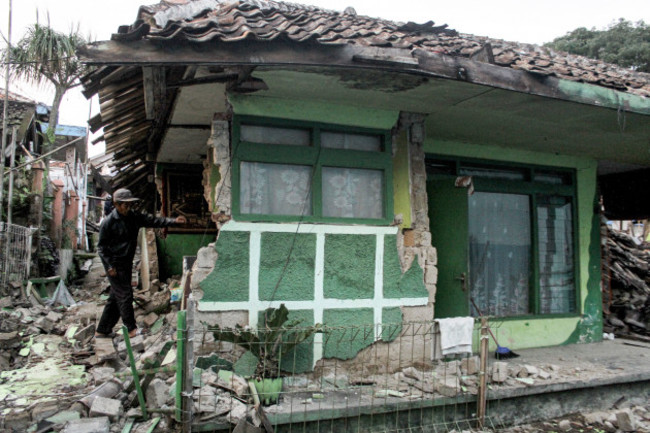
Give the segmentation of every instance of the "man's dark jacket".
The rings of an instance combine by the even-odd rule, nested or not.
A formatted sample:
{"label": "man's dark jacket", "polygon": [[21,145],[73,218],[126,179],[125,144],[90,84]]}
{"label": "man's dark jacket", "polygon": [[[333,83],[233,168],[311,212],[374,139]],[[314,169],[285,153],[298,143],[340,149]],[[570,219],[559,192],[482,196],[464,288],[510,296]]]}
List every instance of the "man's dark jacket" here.
{"label": "man's dark jacket", "polygon": [[155,217],[149,214],[142,213],[138,213],[131,211],[125,216],[120,215],[117,211],[117,209],[113,209],[109,215],[102,222],[100,229],[97,249],[105,269],[131,267],[136,250],[138,230],[142,227],[166,227],[175,223],[175,218]]}

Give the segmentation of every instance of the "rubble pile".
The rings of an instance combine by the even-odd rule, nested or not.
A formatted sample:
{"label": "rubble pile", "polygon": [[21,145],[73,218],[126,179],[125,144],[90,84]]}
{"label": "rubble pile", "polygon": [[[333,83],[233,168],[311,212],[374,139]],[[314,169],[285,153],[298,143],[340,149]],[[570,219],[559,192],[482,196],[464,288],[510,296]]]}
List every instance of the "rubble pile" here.
{"label": "rubble pile", "polygon": [[603,247],[603,294],[604,316],[604,332],[613,334],[620,337],[628,337],[650,341],[650,244],[640,241],[627,233],[607,227],[603,231],[602,243]]}
{"label": "rubble pile", "polygon": [[583,432],[587,431],[612,433],[621,432],[645,432],[650,431],[650,411],[648,407],[634,405],[623,408],[614,408],[608,411],[603,411],[579,413],[553,420],[532,424],[526,424],[499,430],[502,433],[560,432]]}
{"label": "rubble pile", "polygon": [[[79,433],[121,431],[128,421],[138,420],[140,412],[128,361],[125,341],[119,333],[113,338],[95,339],[95,326],[103,308],[103,300],[107,299],[108,284],[99,260],[95,259],[79,268],[86,274],[82,285],[67,287],[57,279],[46,288],[41,288],[12,284],[10,296],[2,297],[0,315],[0,432],[58,431]],[[138,370],[151,366],[152,360],[157,359],[167,343],[167,356],[158,360],[162,368],[151,377],[145,395],[147,407],[162,410],[147,422],[134,422],[133,431],[169,431],[171,420],[167,418],[173,412],[174,402],[175,360],[176,314],[179,302],[171,303],[170,286],[178,286],[178,281],[169,280],[166,284],[156,281],[151,290],[136,292],[136,323],[149,332],[130,340]],[[53,295],[55,285],[58,291],[64,290],[72,304],[67,305],[52,300],[61,298]],[[41,296],[45,290],[49,296]]]}

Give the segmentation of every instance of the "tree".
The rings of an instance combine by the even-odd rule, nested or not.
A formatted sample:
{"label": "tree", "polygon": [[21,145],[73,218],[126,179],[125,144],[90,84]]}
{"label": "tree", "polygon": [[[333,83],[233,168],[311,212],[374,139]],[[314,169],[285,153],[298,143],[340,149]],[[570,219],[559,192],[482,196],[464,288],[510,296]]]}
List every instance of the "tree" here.
{"label": "tree", "polygon": [[[15,46],[9,47],[9,72],[11,77],[21,79],[31,83],[40,84],[48,82],[54,86],[54,96],[49,117],[48,128],[44,136],[42,154],[47,153],[55,143],[56,136],[55,132],[58,124],[60,105],[64,95],[67,91],[81,84],[79,79],[86,71],[86,66],[81,63],[76,55],[77,48],[86,43],[85,39],[79,34],[78,30],[72,30],[67,34],[54,30],[49,25],[45,26],[37,23],[28,28],[26,33]],[[39,263],[42,258],[42,245],[41,232],[43,228],[43,190],[35,191],[30,218],[41,230],[37,231],[34,237]],[[49,166],[48,157],[44,158],[46,177]]]}
{"label": "tree", "polygon": [[643,20],[633,23],[622,18],[608,26],[605,30],[587,29],[583,27],[574,30],[561,37],[557,38],[544,45],[550,48],[601,60],[638,71],[645,72],[650,72],[650,27]]}
{"label": "tree", "polygon": [[49,25],[45,26],[37,23],[28,28],[26,33],[15,46],[11,47],[9,55],[10,59],[10,72],[12,76],[32,83],[41,84],[48,82],[54,86],[54,96],[49,117],[48,127],[44,141],[44,154],[54,144],[56,128],[58,124],[59,110],[64,94],[69,90],[81,84],[79,79],[86,71],[86,67],[79,60],[76,55],[76,49],[87,42],[79,33],[78,30],[72,30],[67,34],[54,30]]}

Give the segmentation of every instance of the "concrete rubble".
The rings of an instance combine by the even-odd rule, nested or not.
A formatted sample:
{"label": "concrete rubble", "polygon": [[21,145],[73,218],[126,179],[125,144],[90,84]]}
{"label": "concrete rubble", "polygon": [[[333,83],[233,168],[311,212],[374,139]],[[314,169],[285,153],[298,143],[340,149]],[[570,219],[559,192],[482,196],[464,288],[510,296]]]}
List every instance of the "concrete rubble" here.
{"label": "concrete rubble", "polygon": [[[82,268],[87,271],[82,284],[66,288],[75,302],[71,306],[47,302],[50,298],[35,293],[18,284],[11,284],[12,295],[1,299],[0,321],[0,432],[52,431],[81,433],[121,431],[126,424],[134,403],[138,406],[130,374],[121,374],[130,371],[124,340],[119,331],[114,338],[94,339],[95,328],[108,292],[108,284],[99,261],[96,257],[89,265],[87,260]],[[159,352],[163,344],[175,339],[177,303],[170,303],[169,286],[176,281],[157,282],[155,292],[137,292],[136,321],[149,333],[130,339],[138,369],[144,369],[144,348],[155,348]],[[175,377],[173,370],[157,374],[145,392],[147,406],[151,408],[174,408],[174,396],[166,381]],[[156,413],[151,419],[159,418],[154,432],[167,431],[172,422],[170,413]],[[153,425],[150,421],[136,420],[132,431],[137,431],[139,425]],[[52,296],[53,286],[44,288]],[[175,352],[175,343],[169,353]]]}
{"label": "concrete rubble", "polygon": [[[174,343],[161,364],[168,369],[156,373],[143,392],[147,407],[159,410],[147,420],[141,420],[124,341],[119,332],[114,338],[94,339],[95,327],[106,297],[107,284],[99,261],[95,258],[83,286],[69,288],[76,305],[46,305],[33,296],[26,296],[23,287],[14,287],[14,296],[2,299],[0,316],[0,432],[48,431],[79,432],[120,432],[131,419],[136,419],[133,431],[144,431],[155,424],[155,432],[170,431],[178,426],[174,420],[176,377],[173,368],[176,362],[176,315],[179,305],[171,302],[169,287],[178,285],[178,281],[156,282],[150,288],[136,293],[136,320],[148,333],[131,339],[138,370],[146,369],[168,342]],[[397,399],[401,401],[478,395],[479,357],[472,357],[405,366],[391,372],[363,373],[350,369],[319,365],[313,373],[295,374],[285,378],[280,401],[265,408],[268,415],[283,413],[293,404],[289,395],[300,395],[305,410],[320,405],[324,399],[353,390],[372,399]],[[195,421],[228,424],[233,427],[244,423],[259,429],[263,422],[254,408],[248,380],[233,371],[243,353],[231,344],[215,342],[210,332],[197,334],[195,342],[192,402]],[[490,390],[521,388],[600,376],[603,372],[565,363],[522,363],[497,361],[490,358],[487,373]],[[590,412],[534,425],[512,427],[506,432],[591,430],[607,432],[650,431],[650,414],[645,407],[632,405],[603,412]],[[634,325],[624,319],[619,319],[628,332]],[[210,262],[199,256],[197,263]],[[611,315],[608,327],[616,323]]]}

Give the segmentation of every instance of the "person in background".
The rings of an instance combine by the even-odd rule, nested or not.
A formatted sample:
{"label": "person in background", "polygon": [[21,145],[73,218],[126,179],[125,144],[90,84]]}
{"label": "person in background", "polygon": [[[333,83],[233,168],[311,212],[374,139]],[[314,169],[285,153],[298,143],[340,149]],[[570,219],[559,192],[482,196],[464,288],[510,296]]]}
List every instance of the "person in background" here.
{"label": "person in background", "polygon": [[110,294],[96,329],[95,337],[111,337],[113,328],[120,318],[129,331],[129,336],[133,337],[138,334],[133,305],[133,292],[131,281],[133,262],[136,249],[138,232],[141,227],[165,227],[176,224],[182,224],[187,223],[185,217],[170,218],[158,217],[148,214],[131,211],[132,204],[140,199],[133,196],[129,189],[119,189],[114,192],[113,197],[114,208],[101,223],[97,248],[110,284]]}
{"label": "person in background", "polygon": [[103,217],[107,217],[112,211],[114,208],[113,199],[112,201],[112,197],[109,193],[109,195],[107,195],[104,202],[103,211]]}

